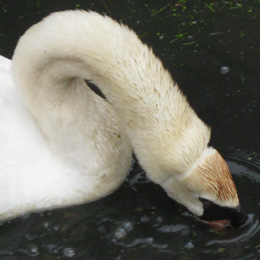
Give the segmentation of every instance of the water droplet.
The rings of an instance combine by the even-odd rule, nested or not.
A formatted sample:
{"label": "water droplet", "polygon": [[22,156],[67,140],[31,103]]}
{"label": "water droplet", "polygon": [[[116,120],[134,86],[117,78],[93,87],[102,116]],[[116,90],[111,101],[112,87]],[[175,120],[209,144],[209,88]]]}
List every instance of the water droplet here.
{"label": "water droplet", "polygon": [[31,254],[34,256],[40,255],[39,254],[38,247],[34,245],[31,245],[30,249],[29,249]]}
{"label": "water droplet", "polygon": [[64,256],[70,258],[74,257],[76,254],[75,250],[72,248],[64,248],[63,251],[62,250]]}
{"label": "water droplet", "polygon": [[19,253],[20,252],[28,256],[33,257],[38,256],[40,253],[38,247],[32,244],[31,245],[27,245],[29,246],[25,249],[19,249]]}
{"label": "water droplet", "polygon": [[49,222],[44,222],[43,225],[44,228],[49,228],[50,224]]}
{"label": "water droplet", "polygon": [[228,73],[230,71],[229,67],[225,66],[222,66],[220,69],[220,73],[224,75]]}
{"label": "water droplet", "polygon": [[59,225],[56,225],[52,228],[56,231],[58,231],[60,227]]}
{"label": "water droplet", "polygon": [[184,247],[185,248],[190,249],[194,248],[194,246],[192,242],[191,241],[187,243]]}

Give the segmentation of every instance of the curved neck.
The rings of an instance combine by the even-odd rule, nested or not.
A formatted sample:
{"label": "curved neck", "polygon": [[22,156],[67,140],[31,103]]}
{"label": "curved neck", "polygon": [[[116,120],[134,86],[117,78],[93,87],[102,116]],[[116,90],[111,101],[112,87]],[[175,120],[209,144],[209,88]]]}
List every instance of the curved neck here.
{"label": "curved neck", "polygon": [[[131,140],[134,149],[140,162],[153,180],[158,182],[167,176],[158,176],[158,170],[170,164],[175,167],[176,172],[183,172],[197,159],[205,148],[209,138],[209,130],[196,115],[189,105],[170,75],[163,67],[160,61],[147,46],[143,44],[133,32],[126,27],[118,24],[108,17],[103,17],[95,13],[77,12],[71,12],[57,13],[48,17],[38,24],[29,29],[21,39],[13,57],[14,64],[13,69],[14,78],[19,78],[19,86],[30,110],[37,120],[45,135],[50,139],[53,131],[60,131],[58,126],[68,123],[79,130],[79,122],[74,117],[78,115],[81,127],[85,117],[86,125],[88,115],[86,111],[90,111],[91,103],[93,107],[97,102],[93,94],[85,85],[83,78],[91,81],[99,87],[120,117]],[[72,135],[73,131],[68,132],[64,127],[63,138],[67,135]],[[56,142],[61,133],[52,138]]]}

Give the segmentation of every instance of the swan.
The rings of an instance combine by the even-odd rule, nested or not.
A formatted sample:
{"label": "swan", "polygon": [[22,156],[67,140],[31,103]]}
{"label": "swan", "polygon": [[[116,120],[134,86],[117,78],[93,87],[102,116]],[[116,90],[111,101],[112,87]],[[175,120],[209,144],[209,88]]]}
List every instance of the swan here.
{"label": "swan", "polygon": [[[74,10],[54,13],[28,29],[20,39],[14,53],[12,61],[1,57],[0,62],[0,115],[1,123],[0,130],[1,154],[0,177],[0,220],[10,219],[28,212],[79,204],[95,200],[105,196],[117,189],[122,183],[129,171],[133,151],[150,179],[163,187],[168,196],[180,203],[196,215],[207,220],[230,219],[237,225],[241,218],[240,206],[236,187],[226,163],[216,149],[208,146],[210,138],[210,129],[196,114],[189,104],[176,83],[150,48],[143,44],[132,30],[110,18],[91,11]],[[94,83],[104,94],[106,101],[94,93],[84,80]]]}

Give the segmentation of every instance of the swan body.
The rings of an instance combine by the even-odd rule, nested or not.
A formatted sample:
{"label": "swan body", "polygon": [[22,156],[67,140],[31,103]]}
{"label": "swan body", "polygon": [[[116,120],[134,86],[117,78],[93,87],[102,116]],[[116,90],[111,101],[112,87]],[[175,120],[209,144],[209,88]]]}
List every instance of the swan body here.
{"label": "swan body", "polygon": [[84,163],[87,164],[83,171],[78,164],[73,164],[70,160],[74,156],[73,149],[68,142],[64,148],[69,150],[67,154],[70,158],[61,158],[59,152],[53,149],[39,130],[35,121],[24,105],[20,96],[13,84],[10,72],[11,61],[0,56],[0,83],[4,82],[0,87],[1,98],[0,103],[0,118],[2,123],[0,129],[1,154],[0,175],[0,219],[5,219],[38,209],[77,204],[99,198],[112,192],[123,182],[129,170],[132,152],[129,140],[122,130],[118,117],[107,102],[95,95],[93,101],[99,104],[88,119],[93,121],[88,127],[88,137],[90,141],[83,145],[81,153],[84,157]]}
{"label": "swan body", "polygon": [[[0,58],[0,95],[0,118],[3,123],[0,128],[1,147],[0,196],[0,219],[6,219],[34,210],[58,207],[82,203],[100,198],[115,190],[123,181],[130,168],[132,148],[150,179],[163,187],[169,196],[182,204],[198,216],[202,216],[204,210],[200,198],[209,200],[222,207],[236,208],[239,204],[236,188],[225,162],[216,150],[207,146],[210,138],[210,130],[198,117],[190,106],[169,73],[149,48],[141,42],[133,31],[109,18],[93,12],[77,11],[66,11],[52,14],[39,23],[31,27],[20,39],[13,57],[11,73],[9,71],[11,61]],[[106,102],[90,90],[84,80],[88,80],[96,84],[106,97]]]}

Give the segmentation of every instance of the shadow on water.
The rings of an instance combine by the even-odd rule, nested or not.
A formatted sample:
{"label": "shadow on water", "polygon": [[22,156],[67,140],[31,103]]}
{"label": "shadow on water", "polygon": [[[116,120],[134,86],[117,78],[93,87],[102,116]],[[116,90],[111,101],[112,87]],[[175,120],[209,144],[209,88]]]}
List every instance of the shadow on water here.
{"label": "shadow on water", "polygon": [[191,104],[203,120],[213,128],[211,144],[217,148],[227,160],[237,186],[241,203],[249,217],[247,223],[239,229],[228,229],[224,232],[217,232],[201,222],[181,206],[170,199],[160,187],[150,182],[136,161],[124,185],[115,193],[101,200],[85,205],[27,215],[17,219],[3,223],[0,227],[0,260],[49,259],[123,260],[144,259],[168,260],[172,259],[181,260],[231,260],[260,259],[260,156],[260,106],[259,76],[260,60],[260,1],[188,1],[184,0],[174,1],[135,1],[127,0],[118,2],[110,0],[98,1],[75,1],[65,0],[61,3],[43,0],[18,1],[2,0],[0,11],[0,54],[10,58],[18,39],[28,27],[53,11],[78,8],[95,10],[109,15],[133,28],[143,40],[153,47],[155,52],[163,61],[183,90]]}

